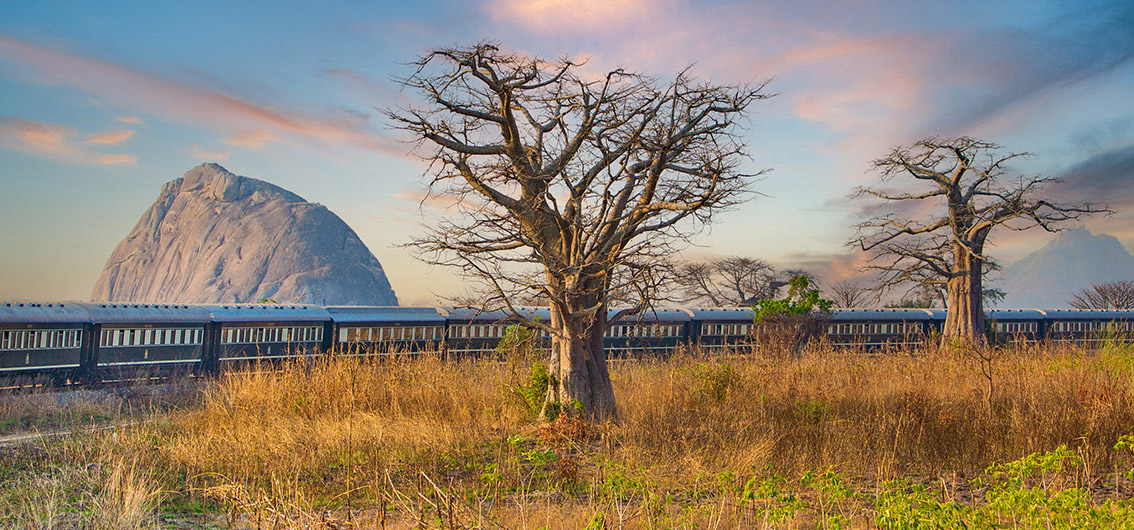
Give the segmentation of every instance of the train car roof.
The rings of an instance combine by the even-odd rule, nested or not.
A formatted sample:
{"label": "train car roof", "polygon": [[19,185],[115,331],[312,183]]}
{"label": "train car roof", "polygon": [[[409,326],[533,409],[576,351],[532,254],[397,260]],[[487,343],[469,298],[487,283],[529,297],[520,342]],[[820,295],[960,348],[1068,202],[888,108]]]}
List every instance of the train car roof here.
{"label": "train car roof", "polygon": [[209,313],[213,322],[267,322],[280,321],[303,322],[323,322],[331,320],[331,315],[325,308],[318,306],[282,304],[211,304],[203,306]]}
{"label": "train car roof", "polygon": [[[617,322],[687,322],[693,318],[693,313],[687,309],[681,308],[658,308],[656,309],[649,309],[639,313],[631,314],[617,320]],[[622,308],[607,310],[607,319],[617,315]]]}
{"label": "train car roof", "polygon": [[91,315],[77,303],[49,303],[27,302],[2,302],[0,306],[0,323],[9,324],[17,324],[21,323],[36,324],[56,323],[61,324],[79,324],[90,323]]}
{"label": "train car roof", "polygon": [[89,314],[92,323],[98,324],[133,323],[198,323],[203,324],[209,321],[209,312],[200,306],[183,304],[165,304],[104,302],[106,303],[79,303]]}
{"label": "train car roof", "polygon": [[[616,322],[687,322],[692,318],[692,314],[689,310],[682,308],[657,308],[655,309],[648,309],[635,314],[624,316]],[[621,309],[608,309],[608,318],[615,316]]]}
{"label": "train car roof", "polygon": [[325,308],[330,315],[331,319],[338,323],[395,322],[433,322],[444,323],[448,315],[446,311],[438,307],[371,306],[329,306]]}
{"label": "train car roof", "polygon": [[[477,321],[496,322],[513,320],[511,313],[505,310],[493,310],[487,311],[479,308],[463,307],[452,307],[448,308],[444,308],[448,315],[449,320],[470,321]],[[550,321],[550,309],[547,307],[525,307],[516,307],[520,314],[529,318],[538,318],[545,322]]]}
{"label": "train car roof", "polygon": [[1069,310],[1061,309],[1059,310],[1044,310],[1047,319],[1056,320],[1130,320],[1134,319],[1134,311],[1128,310]]}
{"label": "train car roof", "polygon": [[704,320],[738,321],[742,320],[750,323],[754,317],[754,309],[751,307],[728,307],[714,308],[710,307],[708,308],[693,308],[687,310],[693,319]]}
{"label": "train car roof", "polygon": [[940,319],[944,318],[944,311],[931,309],[905,308],[885,308],[883,309],[835,309],[832,313],[832,321],[863,321],[867,320],[880,321],[924,321]]}
{"label": "train car roof", "polygon": [[986,311],[987,316],[991,319],[996,320],[1040,320],[1048,317],[1048,312],[1036,309],[995,309]]}

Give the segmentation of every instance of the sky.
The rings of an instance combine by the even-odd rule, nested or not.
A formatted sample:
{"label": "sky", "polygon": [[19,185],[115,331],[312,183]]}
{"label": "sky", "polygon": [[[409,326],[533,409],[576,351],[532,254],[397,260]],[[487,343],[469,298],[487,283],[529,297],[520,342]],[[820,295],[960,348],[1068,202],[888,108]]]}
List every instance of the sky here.
{"label": "sky", "polygon": [[[720,217],[683,254],[691,260],[737,255],[763,258],[785,267],[804,266],[830,282],[856,275],[865,257],[846,245],[868,208],[850,197],[855,187],[879,182],[869,162],[924,137],[968,135],[1000,144],[1007,151],[1033,153],[1011,169],[1065,179],[1050,191],[1058,200],[1104,202],[1116,213],[1075,222],[1096,233],[1109,233],[1134,250],[1134,2],[785,0],[761,2],[701,2],[673,0],[496,0],[460,2],[209,2],[6,0],[0,11],[0,299],[86,300],[110,254],[168,182],[203,162],[217,162],[234,173],[271,182],[331,209],[351,226],[381,262],[403,305],[430,304],[463,288],[451,271],[424,266],[405,246],[433,215],[418,202],[428,169],[404,134],[392,129],[381,111],[414,103],[416,95],[402,89],[396,79],[412,72],[407,64],[431,49],[495,40],[505,50],[549,58],[570,57],[599,72],[620,68],[665,78],[688,66],[700,77],[717,84],[763,82],[776,97],[754,103],[744,131],[751,157],[750,170],[771,170],[754,188],[761,195]],[[1045,244],[1053,236],[1040,231],[992,233],[993,255],[1008,264]]]}

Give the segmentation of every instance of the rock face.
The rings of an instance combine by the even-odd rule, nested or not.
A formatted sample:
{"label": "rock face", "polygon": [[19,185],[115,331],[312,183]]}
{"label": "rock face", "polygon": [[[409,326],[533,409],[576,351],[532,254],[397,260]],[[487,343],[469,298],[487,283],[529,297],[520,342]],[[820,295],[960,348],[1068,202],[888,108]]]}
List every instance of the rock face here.
{"label": "rock face", "polygon": [[267,182],[235,175],[216,164],[202,164],[163,186],[159,197],[124,240],[114,250],[92,293],[92,301],[211,303],[245,303],[271,299],[281,303],[303,303],[323,305],[397,305],[397,300],[380,264],[351,228],[322,205],[307,202],[297,195]]}
{"label": "rock face", "polygon": [[1105,234],[1095,235],[1082,227],[1063,231],[1043,248],[1023,258],[1005,269],[1000,276],[1004,279],[996,283],[1006,290],[1006,298],[996,306],[1008,308],[1062,309],[1070,307],[1069,301],[1075,293],[1096,283],[1109,281],[1134,279],[1134,258],[1115,237]]}

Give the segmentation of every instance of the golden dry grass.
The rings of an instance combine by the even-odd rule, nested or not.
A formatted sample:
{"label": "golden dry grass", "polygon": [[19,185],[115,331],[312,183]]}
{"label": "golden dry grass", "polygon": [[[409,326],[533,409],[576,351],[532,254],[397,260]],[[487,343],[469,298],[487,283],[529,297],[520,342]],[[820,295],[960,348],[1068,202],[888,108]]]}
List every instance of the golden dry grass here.
{"label": "golden dry grass", "polygon": [[[755,513],[734,501],[748,480],[834,470],[863,492],[887,479],[907,478],[930,485],[977,475],[989,465],[1067,444],[1083,458],[1088,485],[1112,482],[1116,470],[1132,467],[1128,456],[1111,449],[1118,437],[1134,430],[1134,350],[1117,343],[1099,352],[1049,344],[992,351],[991,383],[973,352],[932,348],[873,353],[819,349],[791,359],[755,354],[722,357],[692,350],[666,360],[616,362],[611,371],[620,410],[618,421],[596,426],[538,423],[514,390],[527,380],[529,359],[514,356],[511,361],[444,360],[434,355],[387,357],[326,357],[279,367],[232,372],[204,385],[184,409],[153,412],[145,423],[90,437],[99,450],[82,457],[100,462],[102,472],[95,488],[130,513],[143,512],[161,490],[165,511],[205,511],[221,515],[227,527],[300,528],[332,527],[583,528],[593,523],[606,528],[747,527]],[[56,503],[51,484],[38,486],[14,471],[22,487],[41,492],[42,503]],[[869,502],[862,501],[839,508],[869,527]],[[107,486],[128,472],[137,494],[116,494]],[[816,525],[814,509],[792,519],[791,528]]]}

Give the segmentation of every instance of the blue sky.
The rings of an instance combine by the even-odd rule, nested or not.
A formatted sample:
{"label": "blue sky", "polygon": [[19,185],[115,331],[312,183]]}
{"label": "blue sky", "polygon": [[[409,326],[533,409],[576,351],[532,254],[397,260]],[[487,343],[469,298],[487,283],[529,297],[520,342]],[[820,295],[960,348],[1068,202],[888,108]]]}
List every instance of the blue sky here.
{"label": "blue sky", "polygon": [[[428,48],[496,39],[509,50],[549,57],[572,56],[596,72],[621,67],[663,77],[691,64],[699,76],[722,84],[769,80],[776,97],[756,104],[747,129],[753,168],[773,170],[756,188],[764,195],[723,216],[685,254],[692,259],[729,255],[759,256],[787,266],[805,265],[831,281],[854,274],[864,257],[843,246],[864,208],[847,198],[855,186],[873,182],[868,163],[893,147],[930,135],[971,135],[1036,155],[1017,166],[1021,172],[1065,176],[1058,199],[1107,201],[1117,214],[1080,223],[1093,231],[1111,233],[1134,250],[1134,5],[1127,2],[992,2],[843,1],[701,2],[670,0],[423,2],[81,2],[13,0],[0,8],[0,299],[86,299],[112,248],[128,233],[163,185],[201,162],[216,161],[234,173],[272,182],[329,207],[353,227],[382,263],[402,302],[416,305],[461,288],[449,271],[428,269],[401,247],[434,213],[419,207],[424,168],[403,138],[388,128],[380,111],[413,100],[393,79]],[[1043,245],[1051,236],[1037,232],[995,234],[995,254],[1007,263]]]}

